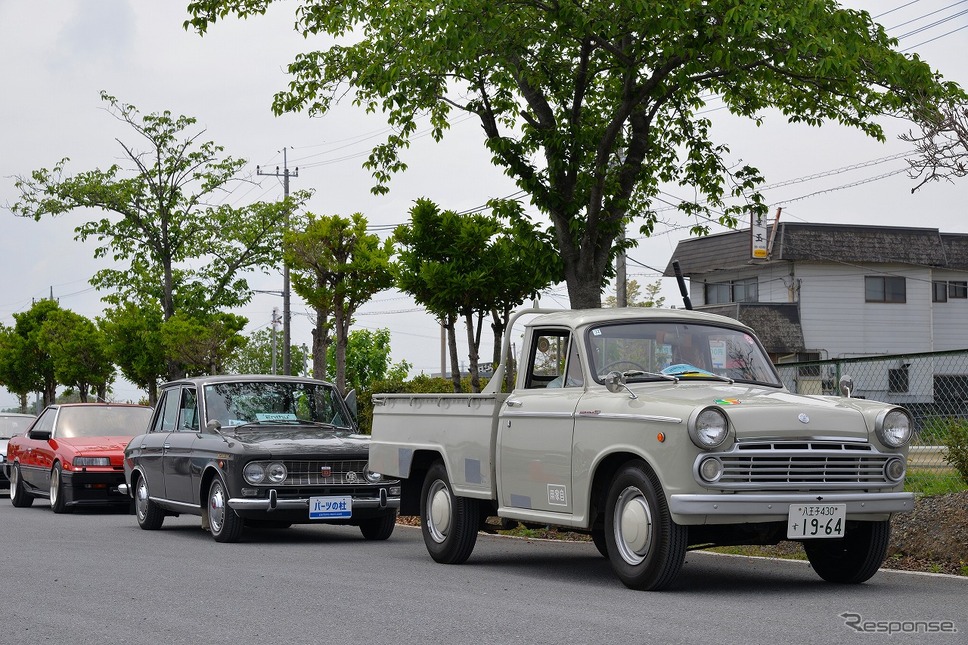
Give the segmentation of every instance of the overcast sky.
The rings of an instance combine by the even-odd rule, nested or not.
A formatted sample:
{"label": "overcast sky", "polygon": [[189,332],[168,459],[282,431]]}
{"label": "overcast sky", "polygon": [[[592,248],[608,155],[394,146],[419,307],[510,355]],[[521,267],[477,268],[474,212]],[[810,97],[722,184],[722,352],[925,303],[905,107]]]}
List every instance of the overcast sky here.
{"label": "overcast sky", "polygon": [[[427,196],[449,210],[466,210],[518,190],[488,159],[478,123],[458,116],[442,143],[436,145],[424,130],[404,157],[411,169],[393,179],[389,196],[371,195],[372,178],[360,167],[370,147],[387,132],[383,119],[346,104],[321,119],[299,114],[273,117],[270,107],[273,94],[287,86],[285,67],[299,51],[322,47],[323,40],[306,40],[292,30],[295,2],[278,2],[265,17],[216,23],[204,38],[183,29],[186,2],[136,2],[132,0],[51,0],[42,4],[21,0],[0,0],[0,70],[4,89],[0,115],[0,322],[12,326],[13,315],[52,293],[62,306],[93,319],[103,311],[100,295],[87,282],[106,262],[93,259],[93,244],[74,241],[73,227],[94,217],[85,211],[39,222],[14,217],[5,206],[17,200],[14,177],[70,157],[69,173],[107,166],[122,159],[118,140],[137,144],[135,132],[109,115],[98,95],[101,89],[146,113],[167,110],[197,118],[205,139],[217,142],[229,155],[250,161],[243,174],[247,179],[226,199],[234,205],[282,197],[281,180],[255,176],[255,165],[271,170],[282,166],[285,147],[290,168],[299,168],[290,188],[315,190],[308,209],[320,215],[362,213],[376,231],[404,222],[415,199]],[[716,138],[730,145],[735,160],[757,166],[765,173],[771,212],[781,205],[786,221],[932,227],[948,232],[968,233],[963,204],[968,184],[932,184],[913,194],[903,158],[895,158],[910,147],[896,138],[909,127],[901,122],[885,122],[889,140],[883,144],[832,124],[819,128],[787,124],[770,113],[761,128],[731,118],[714,102],[709,107]],[[900,49],[916,52],[947,78],[968,87],[968,3],[964,0],[853,0],[845,5],[870,11],[900,42]],[[385,291],[358,312],[357,327],[391,329],[394,361],[409,360],[417,373],[439,370],[439,334],[433,320],[403,294]],[[630,254],[629,275],[641,282],[654,282],[691,223],[669,211],[661,213],[655,235]],[[251,320],[246,332],[269,326],[273,308],[283,306],[279,296],[258,293],[241,313]],[[293,342],[311,345],[309,310],[294,296]],[[280,273],[250,277],[255,289],[280,290]],[[542,306],[568,306],[562,287],[543,296]],[[117,383],[114,397],[123,400],[143,397],[131,384]],[[663,280],[668,305],[678,301],[674,280]],[[12,406],[16,399],[0,388],[0,407]],[[481,356],[491,355],[486,333]]]}

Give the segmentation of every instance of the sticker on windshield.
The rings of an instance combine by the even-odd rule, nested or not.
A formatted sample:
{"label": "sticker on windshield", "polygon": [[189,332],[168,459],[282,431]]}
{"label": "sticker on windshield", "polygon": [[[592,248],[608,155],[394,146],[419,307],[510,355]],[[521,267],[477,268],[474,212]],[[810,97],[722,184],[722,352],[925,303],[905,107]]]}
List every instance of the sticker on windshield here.
{"label": "sticker on windshield", "polygon": [[596,328],[591,331],[592,335],[597,336],[601,336],[602,332],[600,329]]}
{"label": "sticker on windshield", "polygon": [[278,421],[297,420],[295,413],[256,413],[256,417],[258,421]]}

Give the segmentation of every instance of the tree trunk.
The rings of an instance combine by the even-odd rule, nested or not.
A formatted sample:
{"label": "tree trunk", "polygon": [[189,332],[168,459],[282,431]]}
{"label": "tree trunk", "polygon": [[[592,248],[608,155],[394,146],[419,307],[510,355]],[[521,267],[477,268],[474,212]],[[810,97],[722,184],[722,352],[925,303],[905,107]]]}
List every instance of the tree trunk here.
{"label": "tree trunk", "polygon": [[346,378],[346,352],[348,344],[348,336],[350,323],[351,319],[348,312],[341,306],[336,306],[335,311],[336,345],[335,349],[336,377],[336,386],[340,393],[345,396],[347,391]]}
{"label": "tree trunk", "polygon": [[461,378],[461,373],[459,363],[457,346],[455,329],[456,325],[456,318],[452,316],[448,316],[446,323],[446,327],[448,340],[448,346],[451,365],[451,376],[455,393],[462,393]]}
{"label": "tree trunk", "polygon": [[328,318],[327,312],[317,309],[316,314],[316,327],[312,330],[313,344],[312,352],[313,356],[313,378],[322,380],[326,380],[327,376],[327,368],[326,359],[329,343]]}
{"label": "tree trunk", "polygon": [[468,348],[469,370],[472,393],[480,393],[479,365],[479,337],[475,338],[474,327],[473,312],[465,313],[464,315],[467,334]]}

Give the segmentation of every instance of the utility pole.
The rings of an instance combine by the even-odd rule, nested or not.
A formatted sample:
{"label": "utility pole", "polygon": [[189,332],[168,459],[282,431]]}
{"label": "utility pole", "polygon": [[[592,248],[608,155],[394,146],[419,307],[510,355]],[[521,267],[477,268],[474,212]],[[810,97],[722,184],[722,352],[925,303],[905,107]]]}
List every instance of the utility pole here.
{"label": "utility pole", "polygon": [[[628,307],[627,290],[627,271],[626,252],[624,248],[616,254],[616,307]],[[620,244],[624,245],[626,232],[625,231],[625,224],[623,223],[618,239]]]}
{"label": "utility pole", "polygon": [[[290,324],[291,320],[290,303],[290,281],[288,264],[284,260],[283,268],[283,375],[291,375],[291,359],[290,355],[291,337]],[[298,177],[298,167],[290,174],[287,163],[287,148],[283,148],[284,162],[282,172],[276,167],[274,172],[262,172],[261,168],[257,165],[257,175],[283,177],[284,198],[288,199],[289,193],[289,177]],[[289,227],[289,214],[287,210],[286,221],[286,231]]]}
{"label": "utility pole", "polygon": [[271,365],[271,372],[274,376],[277,372],[277,326],[279,322],[278,313],[278,308],[274,307],[272,311],[272,331],[271,348],[272,352]]}

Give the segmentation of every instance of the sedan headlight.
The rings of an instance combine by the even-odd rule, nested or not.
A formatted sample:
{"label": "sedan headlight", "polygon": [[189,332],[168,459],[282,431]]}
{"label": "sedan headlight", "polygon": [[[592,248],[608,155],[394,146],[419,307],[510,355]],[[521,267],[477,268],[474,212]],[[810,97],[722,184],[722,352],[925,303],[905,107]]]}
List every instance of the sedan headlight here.
{"label": "sedan headlight", "polygon": [[725,414],[717,408],[711,407],[702,410],[690,419],[688,429],[689,435],[694,444],[701,449],[707,450],[715,448],[721,445],[726,441],[728,434],[728,421]]}
{"label": "sedan headlight", "polygon": [[251,484],[261,484],[265,479],[265,469],[260,463],[254,462],[250,462],[243,468],[243,476],[246,481]]}
{"label": "sedan headlight", "polygon": [[266,468],[266,478],[272,483],[278,484],[284,482],[288,475],[286,467],[281,463],[275,462],[269,464]]}
{"label": "sedan headlight", "polygon": [[878,438],[884,445],[893,448],[899,448],[904,446],[910,441],[912,434],[912,424],[910,416],[904,409],[895,408],[880,414],[875,424],[875,431]]}
{"label": "sedan headlight", "polygon": [[381,473],[374,471],[370,469],[369,464],[367,464],[364,473],[366,480],[370,483],[377,483],[381,481],[383,477]]}
{"label": "sedan headlight", "polygon": [[83,467],[110,467],[111,465],[109,457],[74,457],[72,460],[72,464],[74,468]]}

